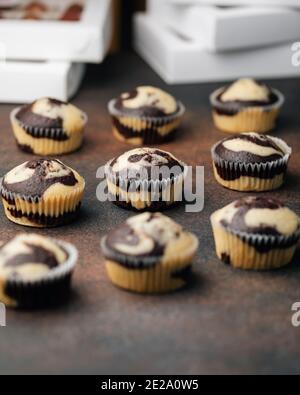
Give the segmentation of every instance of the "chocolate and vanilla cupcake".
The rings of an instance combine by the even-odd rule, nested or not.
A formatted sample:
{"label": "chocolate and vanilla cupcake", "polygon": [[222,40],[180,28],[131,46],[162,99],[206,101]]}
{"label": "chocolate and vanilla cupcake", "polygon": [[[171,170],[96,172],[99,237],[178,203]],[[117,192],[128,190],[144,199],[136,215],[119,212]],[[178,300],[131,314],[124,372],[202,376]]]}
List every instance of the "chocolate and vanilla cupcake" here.
{"label": "chocolate and vanilla cupcake", "polygon": [[110,161],[106,166],[106,177],[111,201],[120,206],[127,209],[154,211],[159,211],[183,201],[183,197],[184,181],[186,173],[186,168],[185,164],[169,153],[155,148],[138,148],[127,152],[120,156]]}
{"label": "chocolate and vanilla cupcake", "polygon": [[222,209],[214,213],[211,218],[216,246],[217,255],[223,262],[237,268],[253,270],[264,270],[282,267],[288,264],[292,261],[295,254],[300,237],[300,218],[292,211],[281,202],[275,199],[263,197],[247,197],[236,201]]}
{"label": "chocolate and vanilla cupcake", "polygon": [[130,291],[142,293],[162,293],[176,290],[181,288],[187,284],[190,278],[192,263],[198,248],[198,239],[192,234],[184,231],[182,227],[169,218],[159,213],[149,213],[147,212],[131,218],[124,223],[113,230],[102,240],[102,250],[106,259],[106,266],[109,277],[114,285]]}
{"label": "chocolate and vanilla cupcake", "polygon": [[42,98],[29,105],[26,105],[20,108],[16,108],[11,114],[11,121],[14,134],[19,148],[26,152],[38,155],[59,155],[69,153],[75,151],[82,145],[85,127],[87,122],[87,116],[83,112],[73,105],[55,99],[47,98]]}
{"label": "chocolate and vanilla cupcake", "polygon": [[119,98],[110,101],[108,108],[112,118],[114,136],[120,141],[135,145],[159,144],[168,140],[173,136],[180,125],[185,111],[183,104],[167,93],[157,88],[149,86],[141,86],[130,92],[121,94]]}
{"label": "chocolate and vanilla cupcake", "polygon": [[274,128],[280,111],[284,103],[284,96],[280,92],[252,79],[241,79],[227,87],[219,89],[211,95],[211,102],[213,109],[213,117],[216,127],[225,132],[234,133],[253,132],[264,133],[268,132]]}
{"label": "chocolate and vanilla cupcake", "polygon": [[0,246],[0,302],[4,303],[7,307],[20,308],[28,308],[47,307],[54,304],[62,302],[67,295],[70,288],[70,281],[77,261],[78,253],[74,246],[65,242],[51,239],[34,234],[20,234],[10,241]]}
{"label": "chocolate and vanilla cupcake", "polygon": [[77,172],[55,159],[37,159],[25,163],[15,168],[5,175],[1,182],[1,194],[5,212],[8,219],[15,223],[26,226],[35,227],[52,227],[66,224],[71,221],[78,215],[85,186],[85,181]]}
{"label": "chocolate and vanilla cupcake", "polygon": [[265,135],[254,133],[247,133],[227,138],[216,144],[212,149],[213,164],[215,177],[218,183],[227,188],[238,191],[255,191],[259,192],[277,189],[283,184],[286,174],[289,160],[292,153],[291,148],[281,139]]}

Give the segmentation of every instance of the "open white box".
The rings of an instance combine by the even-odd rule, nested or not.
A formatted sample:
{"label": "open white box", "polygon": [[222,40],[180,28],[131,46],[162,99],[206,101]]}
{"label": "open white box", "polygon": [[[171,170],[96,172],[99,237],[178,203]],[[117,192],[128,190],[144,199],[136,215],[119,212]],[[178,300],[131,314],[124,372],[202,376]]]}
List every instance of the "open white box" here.
{"label": "open white box", "polygon": [[54,20],[52,21],[41,20],[37,21],[29,20],[14,20],[0,19],[0,43],[1,57],[11,60],[26,60],[30,61],[35,60],[60,60],[72,62],[93,62],[97,63],[103,60],[107,52],[110,43],[112,31],[111,0],[87,0],[80,20],[75,22]]}
{"label": "open white box", "polygon": [[31,102],[41,97],[52,97],[64,101],[68,101],[77,91],[84,75],[85,66],[79,63],[59,62],[52,62],[48,61],[42,62],[18,62],[11,61],[7,62],[0,62],[0,103],[26,103]]}
{"label": "open white box", "polygon": [[227,7],[223,8],[215,6],[185,5],[181,2],[177,4],[170,0],[148,0],[148,12],[153,16],[160,20],[163,24],[184,37],[201,42],[209,51],[226,51],[266,46],[290,42],[300,39],[300,10],[283,7],[264,7],[260,6],[254,7]]}
{"label": "open white box", "polygon": [[246,6],[251,5],[260,6],[264,5],[271,6],[275,6],[300,7],[300,0],[167,0],[175,4],[188,4],[207,5],[230,6]]}
{"label": "open white box", "polygon": [[207,51],[205,47],[199,43],[186,40],[177,34],[160,24],[157,19],[145,14],[136,14],[134,22],[135,31],[134,38],[134,46],[137,51],[156,71],[166,82],[171,84],[180,83],[189,83],[219,81],[231,80],[242,77],[267,78],[275,78],[300,77],[300,67],[293,66],[291,45],[287,44],[276,46],[246,51],[242,51],[215,53]]}

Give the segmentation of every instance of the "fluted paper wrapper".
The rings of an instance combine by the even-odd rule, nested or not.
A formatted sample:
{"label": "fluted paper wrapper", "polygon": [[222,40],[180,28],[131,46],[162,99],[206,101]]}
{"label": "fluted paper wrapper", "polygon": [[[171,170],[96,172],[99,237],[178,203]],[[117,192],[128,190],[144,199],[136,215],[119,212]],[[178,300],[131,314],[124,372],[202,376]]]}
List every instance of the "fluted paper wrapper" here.
{"label": "fluted paper wrapper", "polygon": [[290,158],[293,150],[282,140],[278,138],[272,137],[279,146],[285,153],[284,157],[273,162],[248,164],[239,162],[227,161],[221,158],[216,152],[217,144],[211,149],[215,175],[218,182],[223,186],[233,190],[245,192],[256,191],[256,192],[273,190],[279,188],[283,184]]}
{"label": "fluted paper wrapper", "polygon": [[255,234],[250,234],[239,232],[234,232],[222,226],[219,222],[215,221],[213,214],[211,221],[214,235],[217,254],[220,259],[231,265],[236,268],[248,270],[268,270],[280,268],[286,266],[292,261],[296,251],[300,237],[300,230],[290,236],[267,236]]}
{"label": "fluted paper wrapper", "polygon": [[132,292],[148,294],[163,293],[174,291],[184,287],[187,283],[188,279],[184,279],[175,276],[182,271],[191,271],[193,259],[196,253],[198,246],[198,239],[193,235],[193,242],[190,248],[182,252],[168,261],[165,258],[162,263],[162,257],[148,257],[126,256],[110,250],[106,247],[106,237],[102,240],[101,245],[103,253],[106,258],[106,267],[108,276],[114,285]]}
{"label": "fluted paper wrapper", "polygon": [[20,110],[18,107],[17,109],[13,110],[10,117],[13,130],[17,143],[20,149],[38,155],[61,155],[73,152],[80,148],[83,142],[84,132],[85,127],[88,121],[87,115],[83,113],[85,118],[84,127],[76,132],[69,134],[67,139],[65,139],[66,132],[62,129],[58,128],[45,128],[33,127],[25,124],[15,117]]}
{"label": "fluted paper wrapper", "polygon": [[[282,93],[276,90],[272,90],[278,96],[278,101],[273,104],[256,107],[243,108],[238,113],[233,115],[220,114],[214,109],[220,107],[220,103],[217,99],[224,89],[223,87],[212,94],[210,98],[210,101],[213,108],[213,117],[216,127],[222,131],[234,134],[239,134],[249,132],[266,133],[271,131],[276,125],[276,120],[285,101],[285,99]],[[224,109],[226,109],[225,104],[224,105]]]}
{"label": "fluted paper wrapper", "polygon": [[[17,224],[34,227],[50,227],[62,225],[66,222],[70,222],[67,219],[65,222],[63,216],[70,217],[70,221],[74,219],[72,214],[76,215],[80,207],[83,196],[85,185],[85,183],[76,187],[74,187],[70,193],[64,195],[49,197],[46,200],[44,197],[30,196],[16,194],[9,191],[3,186],[3,183],[1,179],[1,194],[5,212],[8,218],[9,219]],[[19,218],[13,217],[10,213],[11,210],[21,214]],[[57,220],[62,217],[61,223]]]}
{"label": "fluted paper wrapper", "polygon": [[181,102],[178,102],[178,111],[174,114],[161,117],[142,117],[132,116],[128,114],[125,114],[115,108],[116,100],[109,101],[108,108],[109,112],[113,119],[117,119],[121,124],[137,135],[130,138],[122,135],[122,133],[115,124],[113,128],[116,139],[130,143],[133,145],[152,145],[159,144],[170,139],[170,138],[180,126],[183,117],[186,110],[184,106]]}
{"label": "fluted paper wrapper", "polygon": [[[184,183],[187,173],[187,166],[183,163],[180,164],[184,167],[184,171],[179,175],[172,178],[168,178],[161,180],[129,180],[121,177],[117,178],[115,174],[111,171],[110,162],[106,165],[105,170],[106,178],[108,182],[108,190],[114,203],[121,206],[124,202],[124,208],[129,205],[129,208],[138,211],[152,211],[150,210],[159,211],[180,203],[183,201],[184,193]],[[156,200],[151,200],[151,191],[155,191]],[[122,196],[116,194],[114,188],[118,188]],[[130,190],[134,190],[134,193],[130,193]]]}

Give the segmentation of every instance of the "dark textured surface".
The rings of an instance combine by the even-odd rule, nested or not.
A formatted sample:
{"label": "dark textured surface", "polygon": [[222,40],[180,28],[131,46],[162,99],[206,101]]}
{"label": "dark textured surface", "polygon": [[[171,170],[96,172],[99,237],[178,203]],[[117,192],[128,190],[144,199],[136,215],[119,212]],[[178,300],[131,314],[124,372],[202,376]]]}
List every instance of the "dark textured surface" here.
{"label": "dark textured surface", "polygon": [[[138,296],[115,289],[107,279],[100,250],[100,237],[131,214],[109,203],[99,203],[96,199],[96,169],[112,157],[120,154],[128,148],[114,140],[110,132],[110,120],[105,109],[108,100],[138,84],[153,84],[166,87],[157,76],[135,56],[124,56],[109,60],[102,66],[91,69],[82,90],[73,102],[89,114],[89,125],[83,150],[61,159],[79,171],[87,180],[87,191],[80,221],[63,228],[38,232],[74,242],[80,250],[79,266],[74,279],[74,292],[69,302],[57,309],[32,313],[8,311],[7,328],[0,328],[0,373],[78,373],[143,374],[254,373],[300,373],[300,330],[291,326],[291,305],[300,299],[300,276],[299,253],[293,265],[283,270],[265,273],[248,273],[234,270],[218,261],[215,255],[209,217],[214,210],[241,196],[242,194],[225,190],[214,181],[210,161],[210,146],[225,136],[212,126],[208,98],[211,91],[220,85],[207,85],[172,87],[167,88],[186,104],[188,110],[183,131],[173,143],[162,146],[190,165],[205,165],[206,204],[204,212],[197,214],[185,214],[183,208],[172,209],[168,214],[200,237],[200,247],[195,266],[196,280],[194,285],[182,292],[164,296]],[[287,101],[276,136],[283,137],[294,149],[287,185],[272,195],[282,199],[300,214],[299,101],[300,80],[272,82],[273,86],[286,93]],[[12,106],[4,105],[0,107],[0,128],[1,132],[0,163],[1,175],[32,156],[17,151],[8,118]],[[24,229],[8,222],[1,213],[0,222],[1,238],[5,241]]]}

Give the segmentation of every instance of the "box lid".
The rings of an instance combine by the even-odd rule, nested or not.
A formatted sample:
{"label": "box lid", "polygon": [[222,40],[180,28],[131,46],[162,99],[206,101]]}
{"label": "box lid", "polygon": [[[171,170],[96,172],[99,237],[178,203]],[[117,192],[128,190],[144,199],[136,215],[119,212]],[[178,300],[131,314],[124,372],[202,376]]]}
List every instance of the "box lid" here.
{"label": "box lid", "polygon": [[226,7],[191,5],[181,6],[165,1],[162,7],[161,0],[148,0],[148,13],[179,34],[183,37],[191,40],[200,41],[204,47],[211,51],[230,51],[240,49],[254,48],[274,45],[283,43],[297,41],[300,37],[300,10],[286,7],[260,7],[256,6],[232,7]]}
{"label": "box lid", "polygon": [[201,5],[205,4],[206,5],[229,6],[243,6],[248,5],[252,6],[253,5],[260,6],[264,5],[271,6],[275,6],[298,7],[300,8],[300,0],[163,0],[168,1],[175,4],[184,4],[191,5],[196,4]]}
{"label": "box lid", "polygon": [[293,54],[290,44],[286,44],[244,51],[238,51],[218,53],[214,53],[207,51],[203,45],[198,42],[188,41],[161,24],[153,17],[143,14],[136,14],[134,21],[135,32],[134,37],[134,46],[137,51],[149,64],[166,82],[171,84],[207,82],[217,81],[234,80],[241,77],[266,78],[284,78],[295,77],[299,78],[300,74],[300,68],[293,64],[292,59]]}
{"label": "box lid", "polygon": [[1,57],[13,60],[59,60],[77,62],[101,62],[104,58],[109,47],[112,33],[112,23],[111,0],[40,0],[36,1],[26,0],[22,1],[12,0],[2,0],[0,4],[0,37]]}
{"label": "box lid", "polygon": [[6,62],[0,62],[0,103],[26,103],[31,102],[40,97],[53,97],[60,100],[66,101],[72,97],[77,91],[84,76],[85,66],[80,63],[76,63],[49,61],[34,62],[8,61]]}

